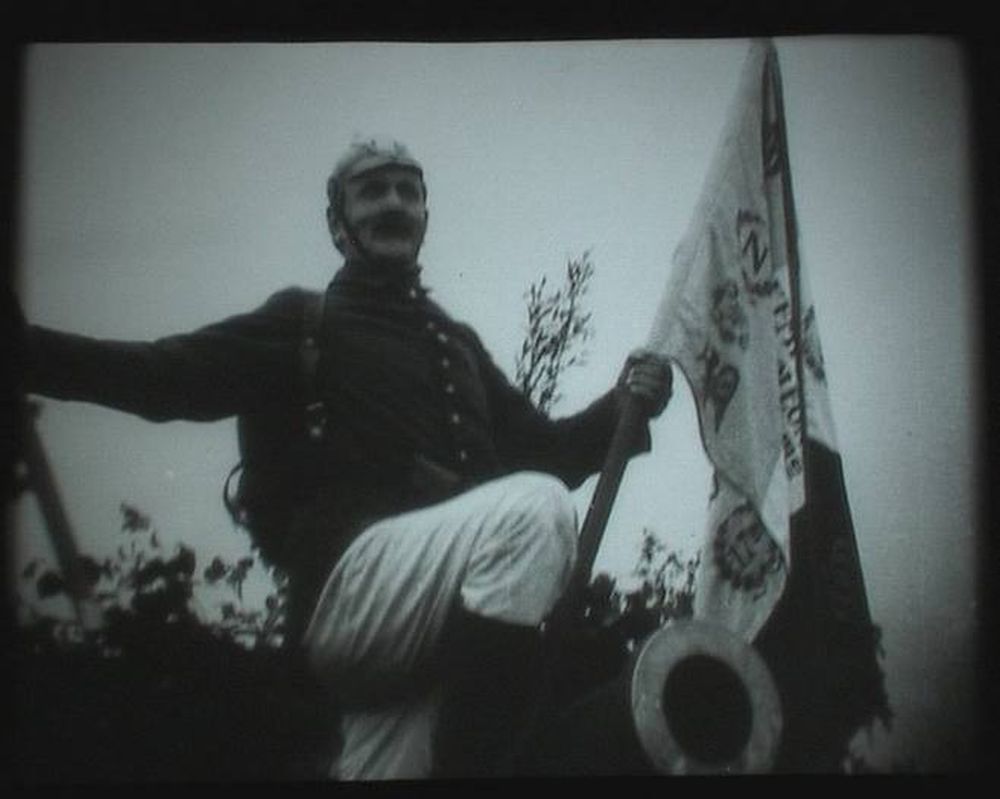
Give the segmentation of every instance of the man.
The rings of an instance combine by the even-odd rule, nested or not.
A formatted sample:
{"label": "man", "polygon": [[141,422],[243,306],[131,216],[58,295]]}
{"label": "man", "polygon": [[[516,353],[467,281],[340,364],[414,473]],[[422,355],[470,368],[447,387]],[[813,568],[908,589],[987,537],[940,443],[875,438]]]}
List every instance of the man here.
{"label": "man", "polygon": [[[263,518],[258,541],[265,556],[289,576],[289,637],[333,694],[340,712],[340,749],[331,775],[345,780],[495,774],[532,701],[540,648],[540,627],[570,580],[575,555],[576,519],[568,491],[601,467],[627,393],[636,395],[650,416],[663,412],[671,392],[669,364],[647,353],[632,354],[616,386],[582,412],[562,420],[549,420],[507,381],[470,327],[455,321],[427,297],[417,259],[427,226],[426,187],[421,166],[400,143],[371,140],[354,143],[328,179],[328,225],[344,261],[318,304],[312,292],[286,288],[256,310],[192,332],[149,343],[99,341],[36,327],[29,327],[27,389],[50,397],[95,402],[153,419],[212,420],[238,414],[247,430],[265,427],[284,450],[250,461],[241,487],[247,511]],[[284,479],[284,490],[262,500],[252,501],[254,485]],[[303,338],[303,325],[313,307],[322,307],[315,333]],[[645,432],[633,452],[649,449]]]}

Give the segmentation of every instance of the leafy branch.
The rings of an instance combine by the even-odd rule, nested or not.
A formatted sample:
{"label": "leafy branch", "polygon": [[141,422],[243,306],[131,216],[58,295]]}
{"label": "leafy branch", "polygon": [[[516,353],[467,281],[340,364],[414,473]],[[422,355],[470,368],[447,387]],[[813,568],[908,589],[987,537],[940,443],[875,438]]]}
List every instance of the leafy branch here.
{"label": "leafy branch", "polygon": [[594,271],[589,251],[585,251],[579,258],[568,260],[563,286],[550,290],[545,276],[531,285],[525,296],[527,307],[527,326],[520,350],[515,357],[515,382],[520,389],[542,412],[547,413],[563,397],[558,388],[560,379],[568,368],[585,364],[587,354],[583,346],[593,335],[592,314],[583,310],[582,303]]}

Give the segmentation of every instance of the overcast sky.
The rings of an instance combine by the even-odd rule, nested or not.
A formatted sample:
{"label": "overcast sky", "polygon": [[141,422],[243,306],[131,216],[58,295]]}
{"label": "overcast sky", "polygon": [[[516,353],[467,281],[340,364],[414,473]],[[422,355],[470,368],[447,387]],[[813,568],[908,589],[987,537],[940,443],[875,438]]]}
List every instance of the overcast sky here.
{"label": "overcast sky", "polygon": [[[627,352],[643,342],[698,195],[746,54],[747,41],[518,44],[44,45],[27,53],[22,203],[22,300],[30,321],[101,338],[144,339],[182,331],[255,307],[287,284],[322,288],[339,262],[324,225],[324,182],[331,166],[355,133],[389,133],[405,141],[425,166],[432,217],[421,261],[437,300],[477,328],[498,363],[511,373],[524,322],[524,292],[542,273],[558,280],[567,259],[590,249],[596,269],[589,298],[596,330],[587,367],[566,376],[560,413],[575,411],[611,384]],[[975,399],[978,387],[968,99],[960,50],[946,40],[922,38],[778,38],[803,262],[816,304],[837,431],[873,616],[883,629],[895,731],[874,741],[872,759],[945,771],[965,763],[973,704]],[[233,422],[153,424],[94,406],[49,401],[39,422],[83,550],[108,555],[118,544],[118,504],[125,499],[151,514],[165,541],[185,540],[205,556],[243,554],[248,542],[229,522],[220,500],[222,481],[237,457]],[[674,402],[653,427],[654,451],[629,466],[597,566],[623,575],[634,565],[641,529],[649,526],[673,547],[692,555],[702,535],[709,477],[690,396],[680,379]],[[18,563],[49,554],[43,525],[30,501],[18,507]],[[584,509],[592,481],[578,495]]]}

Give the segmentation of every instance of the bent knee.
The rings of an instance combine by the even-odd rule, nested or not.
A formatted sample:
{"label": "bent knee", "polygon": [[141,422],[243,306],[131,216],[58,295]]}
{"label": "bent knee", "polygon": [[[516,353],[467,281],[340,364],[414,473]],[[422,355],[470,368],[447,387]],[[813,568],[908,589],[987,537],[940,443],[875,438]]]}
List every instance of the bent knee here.
{"label": "bent knee", "polygon": [[569,491],[559,479],[543,473],[524,472],[510,475],[493,484],[499,514],[486,529],[486,535],[480,536],[461,590],[462,601],[465,608],[475,613],[510,623],[533,626],[538,624],[551,609],[567,585],[576,561],[577,538],[576,511]]}
{"label": "bent knee", "polygon": [[576,508],[573,504],[573,498],[565,484],[559,478],[543,472],[519,472],[512,476],[513,484],[518,504],[533,515],[537,520],[556,530],[576,532]]}
{"label": "bent knee", "polygon": [[567,549],[567,556],[572,557],[576,547],[577,515],[570,492],[562,481],[551,475],[539,472],[521,472],[510,476],[510,487],[516,508],[532,521],[531,527],[542,535],[551,536],[562,546]]}

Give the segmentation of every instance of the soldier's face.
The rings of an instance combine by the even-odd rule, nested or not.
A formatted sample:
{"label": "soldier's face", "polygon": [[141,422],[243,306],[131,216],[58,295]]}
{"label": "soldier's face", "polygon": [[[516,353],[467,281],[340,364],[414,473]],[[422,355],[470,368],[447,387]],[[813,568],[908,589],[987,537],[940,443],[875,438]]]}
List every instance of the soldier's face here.
{"label": "soldier's face", "polygon": [[367,256],[379,260],[404,263],[415,262],[421,246],[426,228],[427,214],[423,186],[419,175],[411,169],[390,166],[361,174],[345,183],[344,214],[349,230],[356,242]]}

